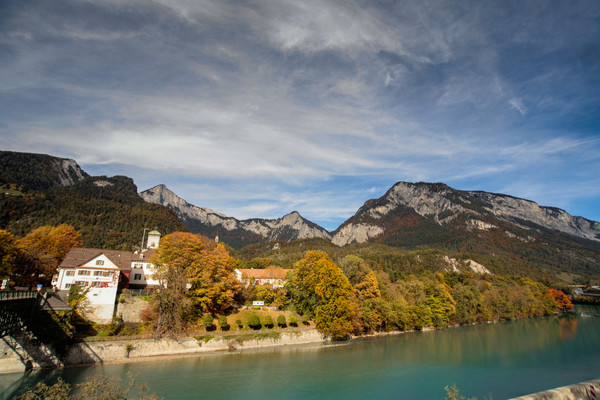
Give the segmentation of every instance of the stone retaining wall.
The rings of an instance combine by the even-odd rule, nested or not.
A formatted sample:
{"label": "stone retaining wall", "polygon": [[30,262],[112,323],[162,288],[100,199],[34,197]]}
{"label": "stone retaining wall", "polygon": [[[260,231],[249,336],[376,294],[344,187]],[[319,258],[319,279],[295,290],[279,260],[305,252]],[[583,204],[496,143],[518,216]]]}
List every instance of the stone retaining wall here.
{"label": "stone retaining wall", "polygon": [[320,343],[324,340],[321,334],[315,330],[292,332],[281,332],[279,338],[270,338],[246,340],[235,340],[244,336],[240,334],[233,338],[226,339],[227,336],[215,336],[209,340],[198,340],[192,337],[130,340],[117,340],[93,342],[84,342],[72,347],[63,360],[65,366],[119,362],[127,362],[146,358],[163,356],[190,355],[218,351],[231,351],[278,346],[313,343]]}

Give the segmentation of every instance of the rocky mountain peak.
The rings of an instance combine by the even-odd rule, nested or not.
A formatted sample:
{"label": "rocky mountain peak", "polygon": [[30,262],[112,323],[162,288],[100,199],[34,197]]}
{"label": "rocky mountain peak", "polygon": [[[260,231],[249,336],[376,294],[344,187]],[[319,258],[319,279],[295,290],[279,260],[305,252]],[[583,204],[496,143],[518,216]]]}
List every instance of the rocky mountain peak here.
{"label": "rocky mountain peak", "polygon": [[217,234],[221,237],[232,237],[241,244],[247,244],[254,243],[259,240],[281,240],[285,241],[318,237],[330,240],[331,236],[325,229],[305,219],[296,211],[290,213],[279,219],[266,219],[256,218],[244,220],[233,218],[206,208],[202,208],[189,203],[175,194],[164,185],[158,185],[139,194],[144,200],[169,207],[179,216],[188,231],[210,235]]}
{"label": "rocky mountain peak", "polygon": [[357,214],[335,231],[332,241],[338,245],[345,245],[354,242],[365,242],[377,237],[394,228],[391,215],[401,210],[418,215],[427,221],[432,221],[441,226],[451,223],[461,216],[466,220],[464,228],[488,230],[498,228],[498,224],[484,221],[505,221],[521,229],[541,229],[559,232],[576,237],[600,242],[600,223],[580,217],[574,217],[557,208],[540,206],[534,202],[506,195],[477,191],[463,191],[454,189],[442,183],[420,183],[398,182],[382,197],[368,201],[358,210]]}

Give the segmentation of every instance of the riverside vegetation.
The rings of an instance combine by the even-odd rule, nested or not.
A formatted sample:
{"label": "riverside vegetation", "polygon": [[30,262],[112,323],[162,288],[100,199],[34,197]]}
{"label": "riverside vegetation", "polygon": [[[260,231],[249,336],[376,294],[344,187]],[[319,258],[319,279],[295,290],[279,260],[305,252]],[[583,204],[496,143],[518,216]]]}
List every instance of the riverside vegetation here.
{"label": "riverside vegetation", "polygon": [[[382,331],[403,331],[445,327],[454,325],[532,317],[570,310],[573,305],[561,290],[523,276],[503,276],[495,274],[478,274],[463,268],[462,272],[449,272],[441,266],[442,255],[436,252],[408,253],[399,258],[399,264],[390,268],[390,263],[380,264],[376,255],[367,255],[365,247],[361,248],[362,257],[356,254],[335,254],[339,259],[337,264],[326,250],[308,250],[296,261],[284,288],[255,285],[244,287],[234,278],[233,269],[246,266],[263,267],[271,263],[271,258],[259,257],[244,261],[233,257],[230,249],[205,237],[183,232],[175,232],[164,237],[153,259],[161,287],[149,299],[149,305],[143,312],[144,325],[128,330],[118,318],[108,329],[108,334],[152,332],[156,335],[181,333],[202,326],[211,331],[216,319],[221,330],[228,330],[232,325],[255,327],[252,316],[234,317],[239,305],[262,299],[266,306],[293,313],[280,320],[277,314],[263,316],[260,326],[287,325],[291,317],[313,322],[323,335],[336,339]],[[69,225],[36,229],[21,239],[16,239],[8,232],[0,231],[2,263],[2,277],[21,282],[36,282],[51,275],[70,247],[81,243],[79,234]],[[80,299],[75,286],[72,299]],[[80,303],[73,300],[76,309]],[[26,260],[20,265],[16,260]]]}

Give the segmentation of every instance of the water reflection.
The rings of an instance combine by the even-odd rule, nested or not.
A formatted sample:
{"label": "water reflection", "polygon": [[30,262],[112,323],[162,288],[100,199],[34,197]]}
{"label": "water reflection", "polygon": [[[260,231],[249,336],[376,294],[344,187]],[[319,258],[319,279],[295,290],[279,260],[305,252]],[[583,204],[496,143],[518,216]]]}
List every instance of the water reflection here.
{"label": "water reflection", "polygon": [[[273,397],[284,399],[318,399],[323,398],[370,399],[437,399],[444,398],[443,387],[456,383],[465,395],[481,398],[507,398],[594,378],[600,377],[600,319],[571,315],[447,329],[443,331],[409,333],[395,336],[359,339],[351,343],[334,346],[302,346],[241,353],[205,355],[198,357],[86,368],[71,368],[56,372],[47,372],[25,379],[26,383],[40,380],[53,381],[60,375],[69,382],[80,382],[87,376],[99,373],[124,376],[128,371],[139,375],[138,381],[148,383],[152,391],[168,399],[195,399],[201,392],[203,398],[258,399]],[[23,382],[4,387],[0,379],[0,391],[5,393]]]}

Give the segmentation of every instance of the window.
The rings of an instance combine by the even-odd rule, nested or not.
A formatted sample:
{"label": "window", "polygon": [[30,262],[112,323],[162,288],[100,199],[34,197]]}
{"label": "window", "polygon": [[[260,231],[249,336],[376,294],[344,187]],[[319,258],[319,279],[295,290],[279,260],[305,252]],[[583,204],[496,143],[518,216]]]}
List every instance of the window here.
{"label": "window", "polygon": [[66,276],[73,276],[75,273],[75,271],[71,270],[70,271],[66,271]]}
{"label": "window", "polygon": [[101,287],[103,284],[103,282],[92,282],[91,286],[96,287]]}
{"label": "window", "polygon": [[134,276],[134,280],[141,280],[142,278],[142,274],[135,274]]}
{"label": "window", "polygon": [[101,276],[108,277],[112,276],[112,272],[110,271],[105,271],[101,274],[103,275]]}
{"label": "window", "polygon": [[90,275],[90,271],[88,270],[78,270],[77,275]]}
{"label": "window", "polygon": [[65,288],[68,289],[73,285],[69,283],[67,283],[66,285],[65,283]]}
{"label": "window", "polygon": [[94,271],[94,276],[101,276],[103,275],[103,271]]}
{"label": "window", "polygon": [[134,264],[134,268],[141,268],[139,269],[143,268],[143,264],[139,263],[135,263],[137,264]]}
{"label": "window", "polygon": [[104,265],[104,260],[96,260],[96,265],[100,266]]}
{"label": "window", "polygon": [[88,286],[89,284],[89,282],[85,281],[77,281],[76,280],[75,285],[82,286]]}

